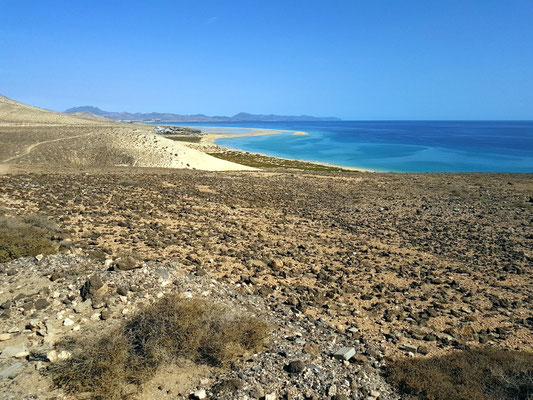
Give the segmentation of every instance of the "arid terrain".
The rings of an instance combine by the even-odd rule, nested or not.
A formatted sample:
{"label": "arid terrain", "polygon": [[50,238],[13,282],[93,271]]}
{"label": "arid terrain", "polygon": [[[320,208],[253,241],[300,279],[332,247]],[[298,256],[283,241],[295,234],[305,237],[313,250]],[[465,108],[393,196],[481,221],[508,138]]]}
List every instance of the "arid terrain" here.
{"label": "arid terrain", "polygon": [[40,109],[0,96],[0,170],[7,170],[12,165],[39,165],[61,167],[81,167],[126,166],[174,168],[191,168],[209,170],[250,170],[251,168],[215,158],[177,142],[154,134],[154,127],[149,125],[124,124],[74,116]]}
{"label": "arid terrain", "polygon": [[[228,369],[197,364],[176,370],[158,370],[151,383],[143,384],[139,399],[189,397],[202,398],[205,389],[209,398],[395,399],[403,396],[386,381],[386,366],[397,360],[438,360],[448,355],[485,347],[530,353],[533,341],[533,211],[533,176],[526,174],[389,174],[328,170],[317,171],[301,165],[277,164],[265,171],[218,172],[140,167],[181,166],[179,157],[153,163],[151,157],[173,143],[182,151],[195,151],[178,142],[152,135],[147,126],[98,123],[62,123],[42,127],[11,122],[0,125],[0,156],[5,165],[0,176],[0,217],[54,223],[52,239],[60,255],[31,256],[0,264],[0,352],[10,347],[17,362],[15,372],[7,371],[0,384],[7,398],[84,398],[83,393],[69,394],[53,386],[50,376],[42,372],[69,349],[61,340],[66,336],[91,337],[127,320],[140,306],[172,293],[205,298],[210,303],[227,305],[265,320],[273,330],[263,352],[246,353]],[[530,365],[522,386],[504,388],[509,398],[528,399],[533,391]],[[353,348],[356,355],[338,361],[332,354],[344,347]],[[10,357],[0,358],[0,373],[15,365]],[[430,398],[422,392],[411,392],[412,398]],[[452,398],[470,398],[465,393]],[[267,161],[258,158],[256,167]]]}
{"label": "arid terrain", "polygon": [[[134,254],[148,262],[176,262],[183,271],[208,273],[213,278],[266,300],[272,309],[285,305],[303,317],[322,322],[342,336],[367,345],[366,357],[375,356],[379,360],[403,356],[436,357],[455,350],[490,345],[508,349],[529,350],[532,342],[532,298],[531,175],[411,175],[356,173],[319,174],[287,172],[261,173],[214,173],[179,170],[123,170],[117,171],[86,171],[74,174],[22,174],[1,176],[0,206],[8,212],[20,215],[45,214],[58,223],[80,253],[99,260],[114,259],[125,253]],[[11,293],[4,292],[5,300],[16,295],[19,280]],[[83,279],[92,273],[91,267],[86,267]]]}

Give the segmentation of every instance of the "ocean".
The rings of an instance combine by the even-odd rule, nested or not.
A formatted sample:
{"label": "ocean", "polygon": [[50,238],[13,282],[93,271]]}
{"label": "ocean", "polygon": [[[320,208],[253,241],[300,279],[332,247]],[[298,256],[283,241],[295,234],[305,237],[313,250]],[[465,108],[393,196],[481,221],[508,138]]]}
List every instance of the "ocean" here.
{"label": "ocean", "polygon": [[[216,143],[222,146],[252,152],[262,153],[279,157],[322,162],[343,166],[382,171],[405,172],[498,172],[533,173],[533,121],[344,121],[322,122],[257,122],[235,123],[178,123],[170,125],[212,127],[225,127],[224,132],[243,133],[242,137],[217,139]],[[271,136],[245,136],[250,128],[274,129],[307,132],[309,135],[295,135],[289,132]]]}

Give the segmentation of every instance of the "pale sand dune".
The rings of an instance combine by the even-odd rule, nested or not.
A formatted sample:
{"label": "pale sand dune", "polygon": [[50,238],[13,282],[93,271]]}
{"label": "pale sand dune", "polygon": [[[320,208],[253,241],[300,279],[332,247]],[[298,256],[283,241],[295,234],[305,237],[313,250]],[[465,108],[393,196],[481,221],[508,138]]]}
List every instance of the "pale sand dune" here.
{"label": "pale sand dune", "polygon": [[253,168],[215,158],[181,143],[153,134],[153,127],[148,125],[126,124],[109,121],[101,121],[54,112],[23,104],[0,95],[0,164],[28,164],[95,167],[106,166],[125,166],[167,168],[190,168],[213,171],[242,170],[255,170]]}
{"label": "pale sand dune", "polygon": [[24,104],[0,95],[0,124],[20,124],[24,125],[33,124],[73,124],[75,125],[95,123],[95,121],[83,118],[76,117],[65,114],[43,109],[36,107]]}

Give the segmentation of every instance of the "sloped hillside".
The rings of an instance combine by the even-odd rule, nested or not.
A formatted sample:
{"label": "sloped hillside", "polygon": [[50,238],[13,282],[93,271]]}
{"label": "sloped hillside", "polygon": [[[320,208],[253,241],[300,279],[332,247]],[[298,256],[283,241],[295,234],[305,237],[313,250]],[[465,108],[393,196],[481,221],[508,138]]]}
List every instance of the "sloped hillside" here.
{"label": "sloped hillside", "polygon": [[0,100],[0,165],[4,163],[3,172],[8,164],[41,165],[63,167],[129,167],[184,168],[219,171],[224,170],[252,170],[252,168],[216,158],[186,145],[155,134],[153,126],[140,124],[124,124],[106,120],[101,121],[93,118],[86,118],[54,112],[27,105],[2,96]]}
{"label": "sloped hillside", "polygon": [[47,110],[24,104],[0,95],[0,125],[11,124],[73,124],[78,125],[95,123],[92,120],[88,119]]}

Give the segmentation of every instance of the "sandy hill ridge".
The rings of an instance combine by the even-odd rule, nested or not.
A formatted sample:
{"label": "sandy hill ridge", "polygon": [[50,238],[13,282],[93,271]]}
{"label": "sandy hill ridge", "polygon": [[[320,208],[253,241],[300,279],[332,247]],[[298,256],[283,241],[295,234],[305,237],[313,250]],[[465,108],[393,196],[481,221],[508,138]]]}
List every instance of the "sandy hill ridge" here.
{"label": "sandy hill ridge", "polygon": [[153,134],[154,127],[149,125],[135,124],[124,124],[106,120],[99,120],[85,116],[74,116],[34,107],[16,101],[0,95],[0,160],[1,170],[5,171],[8,164],[34,164],[62,167],[102,167],[125,166],[165,168],[188,168],[217,171],[226,170],[252,170],[252,168],[215,158],[181,143]]}
{"label": "sandy hill ridge", "polygon": [[0,95],[0,125],[11,124],[88,124],[92,123],[92,121],[74,116],[43,109],[21,103],[4,96]]}

